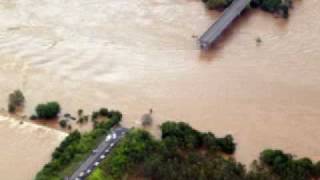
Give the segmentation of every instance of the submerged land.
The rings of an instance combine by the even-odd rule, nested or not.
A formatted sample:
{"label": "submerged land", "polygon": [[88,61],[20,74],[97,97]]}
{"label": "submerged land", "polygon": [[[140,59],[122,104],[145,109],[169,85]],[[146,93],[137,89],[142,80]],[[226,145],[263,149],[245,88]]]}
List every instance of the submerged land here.
{"label": "submerged land", "polygon": [[[110,107],[121,110],[123,114],[122,125],[126,127],[140,127],[139,119],[152,108],[154,123],[148,130],[157,137],[161,137],[161,131],[157,127],[168,120],[184,121],[201,132],[213,132],[218,137],[223,137],[227,134],[231,134],[238,145],[233,155],[237,161],[248,166],[255,159],[259,159],[260,153],[265,149],[279,149],[299,157],[308,157],[315,163],[319,158],[320,145],[319,141],[320,131],[319,121],[320,91],[320,58],[318,37],[320,24],[313,20],[319,18],[320,5],[317,0],[297,1],[290,13],[289,21],[256,8],[245,12],[226,33],[211,51],[205,53],[199,50],[196,39],[219,17],[220,12],[208,10],[200,1],[170,0],[105,1],[99,0],[80,1],[44,0],[40,1],[32,0],[5,0],[0,2],[0,93],[0,108],[7,109],[8,95],[19,88],[26,96],[26,104],[23,114],[29,117],[34,113],[38,104],[56,101],[60,103],[62,117],[66,112],[76,116],[79,109],[84,109],[86,114],[103,107]],[[48,145],[44,153],[38,156],[34,153],[29,157],[38,162],[30,165],[30,171],[22,171],[10,179],[15,180],[28,179],[50,159],[49,155],[62,139],[58,138],[54,145]],[[33,137],[33,130],[27,131],[24,137],[31,137],[25,142],[15,130],[17,126],[0,126],[0,132],[11,135],[15,144],[35,144],[30,151],[37,152],[37,145],[43,141]],[[6,165],[8,161],[17,162],[20,158],[5,155],[19,150],[4,146],[0,155],[0,171],[9,176],[16,169]],[[42,123],[60,130],[59,124]],[[103,167],[101,176],[111,167]],[[81,132],[90,131],[90,128],[82,127]],[[10,143],[6,139],[0,139],[0,143]],[[44,130],[43,135],[51,134]]]}

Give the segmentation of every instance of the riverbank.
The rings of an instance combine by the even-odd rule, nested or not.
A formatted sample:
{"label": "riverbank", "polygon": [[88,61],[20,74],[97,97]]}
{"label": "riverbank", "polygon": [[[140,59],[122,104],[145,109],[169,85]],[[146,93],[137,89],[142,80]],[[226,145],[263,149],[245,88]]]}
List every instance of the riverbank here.
{"label": "riverbank", "polygon": [[38,171],[50,160],[51,155],[54,150],[66,136],[67,134],[53,129],[37,125],[32,123],[26,122],[20,125],[20,121],[8,117],[0,116],[0,142],[1,146],[0,151],[0,169],[1,179],[20,180],[32,180],[35,176]]}

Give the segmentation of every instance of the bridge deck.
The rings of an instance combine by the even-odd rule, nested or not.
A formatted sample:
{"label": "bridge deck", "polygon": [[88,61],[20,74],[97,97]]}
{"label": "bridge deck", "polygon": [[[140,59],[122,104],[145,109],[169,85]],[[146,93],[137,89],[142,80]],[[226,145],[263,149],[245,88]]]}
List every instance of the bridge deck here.
{"label": "bridge deck", "polygon": [[251,0],[234,0],[234,2],[224,11],[222,15],[199,39],[201,49],[207,49],[215,42],[228,26],[232,23],[234,19],[239,16],[242,11],[244,10]]}

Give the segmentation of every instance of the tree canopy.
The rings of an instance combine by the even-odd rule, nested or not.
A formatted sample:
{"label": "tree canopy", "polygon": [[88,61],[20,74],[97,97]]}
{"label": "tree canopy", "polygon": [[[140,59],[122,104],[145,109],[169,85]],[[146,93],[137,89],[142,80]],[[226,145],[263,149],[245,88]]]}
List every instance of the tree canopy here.
{"label": "tree canopy", "polygon": [[40,104],[36,107],[36,111],[38,118],[43,119],[49,119],[56,118],[59,113],[60,113],[61,109],[59,103],[55,102],[49,102],[45,104]]}

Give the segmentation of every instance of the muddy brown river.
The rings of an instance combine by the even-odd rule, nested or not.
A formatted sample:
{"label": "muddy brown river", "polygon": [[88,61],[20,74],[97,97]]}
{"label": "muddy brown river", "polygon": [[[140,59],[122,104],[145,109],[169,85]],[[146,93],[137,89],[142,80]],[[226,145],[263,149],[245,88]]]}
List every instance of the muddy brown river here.
{"label": "muddy brown river", "polygon": [[42,167],[46,163],[50,160],[51,154],[55,148],[64,138],[67,134],[55,130],[40,126],[25,122],[26,123],[21,124],[16,120],[0,116],[0,141],[1,145],[0,152],[0,179],[7,180],[32,180],[35,175]]}
{"label": "muddy brown river", "polygon": [[[198,129],[213,132],[219,135],[233,134],[238,142],[237,158],[248,165],[265,148],[280,148],[300,156],[307,156],[320,161],[320,64],[320,22],[320,4],[318,0],[309,0],[297,1],[288,21],[257,10],[251,10],[243,15],[228,31],[224,37],[210,52],[204,53],[198,49],[197,39],[218,17],[220,12],[207,12],[200,0],[85,0],[0,0],[0,98],[0,106],[6,108],[7,95],[17,88],[21,89],[27,98],[26,113],[31,114],[38,103],[55,99],[60,102],[65,112],[75,113],[80,107],[88,111],[104,106],[121,110],[125,115],[124,126],[138,126],[140,116],[152,108],[154,113],[154,127],[166,120],[179,120],[187,122]],[[256,43],[257,37],[262,40],[261,44]],[[17,138],[14,143],[18,144],[21,140]],[[3,167],[2,153],[0,167]]]}

